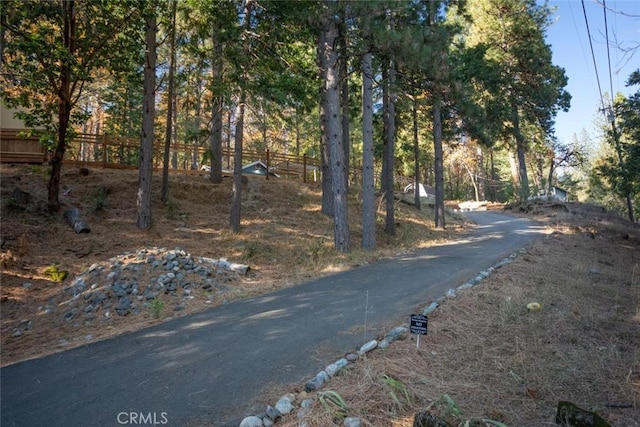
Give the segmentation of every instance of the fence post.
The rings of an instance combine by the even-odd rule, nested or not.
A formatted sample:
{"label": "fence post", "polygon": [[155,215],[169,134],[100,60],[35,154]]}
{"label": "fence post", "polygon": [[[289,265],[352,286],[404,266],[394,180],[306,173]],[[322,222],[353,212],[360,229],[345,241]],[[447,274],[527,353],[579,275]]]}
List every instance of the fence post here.
{"label": "fence post", "polygon": [[268,148],[266,151],[266,178],[268,181],[269,177],[270,161],[270,152]]}
{"label": "fence post", "polygon": [[101,135],[102,154],[103,164],[103,168],[107,168],[107,136],[105,135]]}
{"label": "fence post", "polygon": [[303,156],[303,183],[306,183],[307,165],[307,157],[306,152]]}

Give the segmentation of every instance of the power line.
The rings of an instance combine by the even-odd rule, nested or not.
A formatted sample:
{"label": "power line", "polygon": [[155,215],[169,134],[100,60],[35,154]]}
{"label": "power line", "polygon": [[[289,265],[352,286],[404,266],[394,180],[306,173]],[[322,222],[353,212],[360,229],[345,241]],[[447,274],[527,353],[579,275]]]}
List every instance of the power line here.
{"label": "power line", "polygon": [[614,98],[611,63],[610,52],[610,47],[608,31],[607,17],[607,13],[606,0],[602,0],[603,2],[603,8],[605,28],[606,47],[607,51],[608,65],[608,70],[610,82],[610,87],[611,105],[613,108]]}
{"label": "power line", "polygon": [[585,0],[581,0],[582,7],[586,25],[588,36],[592,57],[594,67],[595,71],[598,88],[598,90],[603,108],[604,108],[603,98],[602,93],[598,70],[594,51],[592,39],[589,24],[585,6],[584,1]]}

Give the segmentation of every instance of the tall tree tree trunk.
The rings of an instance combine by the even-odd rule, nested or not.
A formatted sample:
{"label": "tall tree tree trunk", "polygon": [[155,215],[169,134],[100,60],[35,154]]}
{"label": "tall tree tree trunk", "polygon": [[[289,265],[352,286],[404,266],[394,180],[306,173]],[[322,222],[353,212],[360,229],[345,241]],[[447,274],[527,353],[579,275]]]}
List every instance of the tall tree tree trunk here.
{"label": "tall tree tree trunk", "polygon": [[484,164],[483,150],[479,145],[476,150],[476,178],[478,190],[478,200],[486,200],[486,184]]}
{"label": "tall tree tree trunk", "polygon": [[444,190],[444,170],[443,161],[442,138],[442,129],[441,112],[438,99],[434,100],[433,113],[433,127],[434,141],[435,185],[435,196],[434,215],[435,227],[443,229],[445,228]]}
{"label": "tall tree tree trunk", "polygon": [[[234,164],[232,198],[230,217],[230,224],[232,231],[236,233],[240,232],[241,228],[242,174],[242,160],[244,127],[246,96],[246,91],[244,87],[241,87],[238,109],[238,115],[236,123],[235,145],[234,152]],[[245,0],[243,9],[244,15],[243,26],[246,35],[250,26],[251,3],[249,0]],[[247,59],[249,56],[249,48],[245,39],[243,47],[243,51]],[[245,66],[243,73],[243,79],[246,79],[248,71]]]}
{"label": "tall tree tree trunk", "polygon": [[494,150],[492,146],[490,149],[490,201],[495,202],[498,200],[497,195],[497,173],[495,163],[494,154]]}
{"label": "tall tree tree trunk", "polygon": [[210,141],[211,166],[210,179],[211,183],[221,183],[223,178],[222,173],[222,113],[223,101],[222,96],[218,93],[220,89],[222,74],[222,44],[214,28],[213,47],[214,45],[214,55],[212,67],[213,78],[212,89],[213,93],[212,112],[212,125]]}
{"label": "tall tree tree trunk", "polygon": [[[339,57],[337,49],[338,25],[332,13],[328,13],[323,20],[323,27],[325,46],[323,60],[326,72],[326,79],[323,83],[326,101],[324,105],[325,109],[324,113],[326,124],[326,139],[329,145],[330,161],[329,165],[332,189],[334,232],[334,246],[336,250],[343,253],[349,251],[349,236],[346,176],[344,153],[340,119],[340,84]],[[331,10],[332,2],[326,1],[327,11]]]}
{"label": "tall tree tree trunk", "polygon": [[197,80],[197,84],[195,110],[195,134],[193,144],[193,149],[191,155],[191,163],[190,170],[199,170],[199,153],[200,139],[202,120],[202,80],[198,75]]}
{"label": "tall tree tree trunk", "polygon": [[516,141],[516,147],[518,163],[518,176],[520,185],[518,191],[519,198],[522,200],[526,200],[529,196],[529,187],[526,162],[526,143],[520,129],[520,119],[517,105],[514,101],[513,106],[513,124],[514,128],[513,130]]}
{"label": "tall tree tree trunk", "polygon": [[420,167],[419,156],[420,152],[419,148],[418,119],[418,101],[415,96],[412,103],[413,134],[413,143],[414,165],[414,201],[415,207],[419,210],[421,209],[420,188]]}
{"label": "tall tree tree trunk", "polygon": [[[60,208],[59,196],[60,178],[61,170],[65,152],[67,135],[72,106],[71,97],[71,73],[70,64],[65,61],[60,64],[61,69],[58,93],[58,116],[57,145],[51,159],[51,172],[50,179],[48,183],[48,209],[53,212],[57,212]],[[73,58],[76,48],[76,15],[75,2],[72,0],[64,0],[62,3],[64,24],[63,31],[63,41],[65,49],[69,52],[69,56]]]}
{"label": "tall tree tree trunk", "polygon": [[347,27],[343,20],[343,22],[340,26],[340,33],[339,37],[342,50],[345,52],[340,61],[341,100],[341,105],[342,109],[341,113],[342,139],[342,143],[344,151],[345,171],[346,176],[345,177],[347,189],[348,191],[350,176],[350,130],[349,97],[348,63],[346,52],[348,51]]}
{"label": "tall tree tree trunk", "polygon": [[363,195],[362,218],[362,248],[366,250],[374,250],[376,247],[376,236],[375,232],[376,218],[374,177],[373,129],[373,86],[372,53],[367,53],[363,56],[362,63],[362,77],[363,81],[362,96],[362,126],[363,138],[362,183]]}
{"label": "tall tree tree trunk", "polygon": [[156,80],[155,76],[156,60],[156,31],[157,33],[155,10],[155,2],[151,2],[149,14],[145,19],[146,23],[145,43],[146,47],[146,58],[144,70],[144,98],[142,132],[140,152],[140,161],[137,206],[137,226],[141,229],[147,229],[151,227],[151,191],[153,164],[154,123],[155,115],[155,92]]}
{"label": "tall tree tree trunk", "polygon": [[232,199],[230,217],[230,225],[233,232],[239,232],[241,228],[241,223],[242,175],[242,159],[243,143],[244,121],[246,95],[242,89],[240,101],[238,108],[238,115],[236,123],[235,145],[234,152],[234,167],[233,176]]}
{"label": "tall tree tree trunk", "polygon": [[176,39],[176,18],[177,0],[171,0],[171,28],[169,36],[170,46],[170,59],[168,80],[166,124],[163,159],[161,200],[166,204],[169,196],[169,172],[170,150],[173,127],[173,111],[175,92],[175,83],[176,51],[175,47]]}
{"label": "tall tree tree trunk", "polygon": [[395,151],[395,74],[395,61],[391,59],[388,63],[388,77],[385,82],[386,90],[386,110],[384,114],[386,126],[385,127],[383,159],[383,184],[386,210],[385,227],[385,232],[390,235],[395,235],[394,194],[394,173]]}
{"label": "tall tree tree trunk", "polygon": [[[177,97],[174,96],[173,103],[173,122],[174,124],[172,132],[172,140],[175,144],[178,140],[178,131],[177,126],[178,112],[177,105],[178,107]],[[171,165],[173,169],[178,169],[178,149],[173,149],[171,157]]]}
{"label": "tall tree tree trunk", "polygon": [[[333,205],[331,175],[329,169],[330,163],[330,151],[327,136],[327,121],[326,112],[328,108],[326,105],[327,101],[326,92],[325,88],[321,86],[320,91],[321,106],[320,111],[320,141],[321,163],[322,202],[321,210],[324,215],[331,217],[333,216]],[[326,39],[326,35],[324,31],[320,31],[318,38],[317,56],[320,81],[325,82],[327,78],[327,67],[325,58],[327,46]]]}
{"label": "tall tree tree trunk", "polygon": [[511,177],[514,192],[514,196],[518,196],[518,191],[520,187],[520,179],[518,169],[518,163],[517,159],[516,154],[513,150],[509,150],[509,158]]}

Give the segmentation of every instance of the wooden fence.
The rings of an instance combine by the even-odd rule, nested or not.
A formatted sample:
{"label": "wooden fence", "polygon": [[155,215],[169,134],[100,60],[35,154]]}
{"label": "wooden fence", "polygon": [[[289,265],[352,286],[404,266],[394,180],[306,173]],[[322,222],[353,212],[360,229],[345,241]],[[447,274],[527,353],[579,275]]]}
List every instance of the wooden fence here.
{"label": "wooden fence", "polygon": [[[118,137],[106,135],[79,134],[68,144],[65,154],[65,163],[107,168],[138,168],[138,163],[140,143],[139,139]],[[261,161],[270,172],[289,177],[318,180],[321,165],[318,159],[269,151],[242,150],[243,163]],[[36,133],[27,136],[23,130],[13,129],[0,129],[0,163],[42,163],[48,161],[50,154],[40,141]],[[178,170],[183,173],[200,173],[208,148],[185,144],[171,144],[170,149],[170,157],[169,166],[170,170]],[[224,174],[230,174],[233,163],[234,151],[224,146],[222,150]],[[163,166],[164,143],[157,141],[154,148],[154,167],[160,170]]]}

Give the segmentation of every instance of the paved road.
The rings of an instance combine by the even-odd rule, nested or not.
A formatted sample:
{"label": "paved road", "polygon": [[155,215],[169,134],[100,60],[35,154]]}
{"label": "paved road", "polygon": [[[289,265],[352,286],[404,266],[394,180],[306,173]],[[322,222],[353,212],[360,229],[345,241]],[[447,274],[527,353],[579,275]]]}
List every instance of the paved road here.
{"label": "paved road", "polygon": [[[0,370],[1,426],[58,426],[73,427],[137,425],[151,424],[172,426],[197,425],[204,420],[215,426],[237,426],[243,416],[262,410],[254,401],[266,385],[306,381],[329,363],[390,328],[408,320],[408,315],[423,308],[434,300],[525,245],[542,232],[542,228],[533,222],[491,212],[476,212],[468,214],[478,225],[466,239],[348,271],[254,298],[235,302],[129,334],[46,357],[9,366]],[[367,323],[365,331],[365,306],[367,301]]]}

